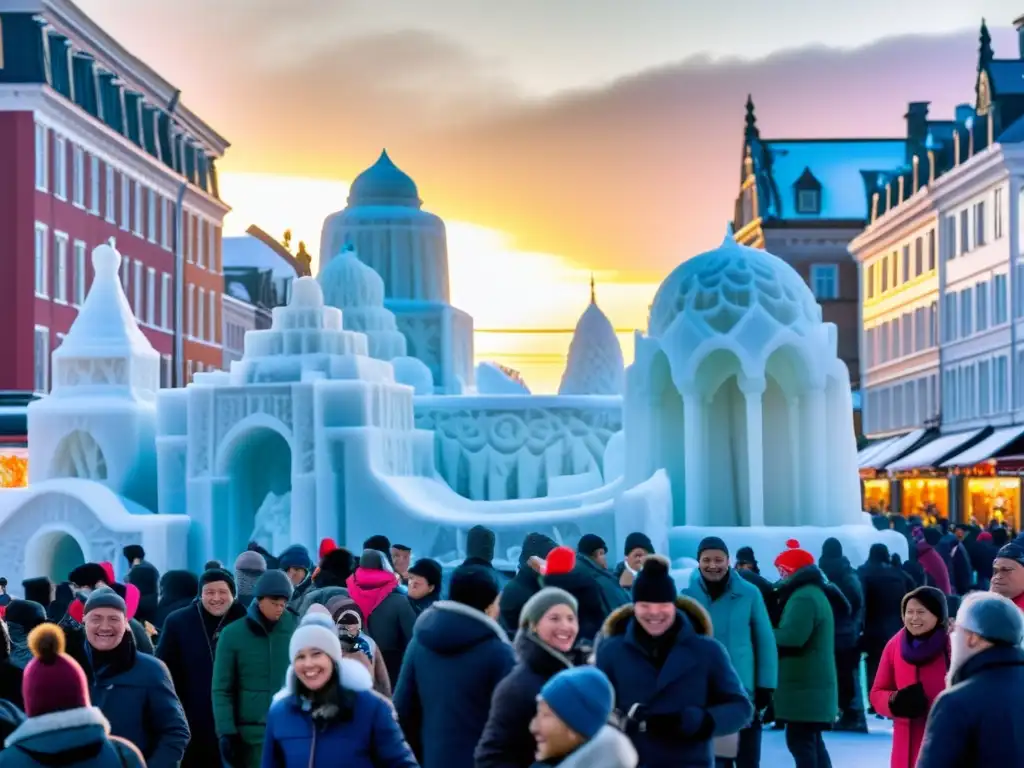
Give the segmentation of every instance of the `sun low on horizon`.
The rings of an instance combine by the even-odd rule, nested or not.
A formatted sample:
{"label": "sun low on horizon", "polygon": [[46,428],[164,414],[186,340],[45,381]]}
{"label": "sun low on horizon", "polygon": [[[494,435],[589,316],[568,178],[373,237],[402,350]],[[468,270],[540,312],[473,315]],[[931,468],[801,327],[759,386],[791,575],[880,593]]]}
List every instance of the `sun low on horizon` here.
{"label": "sun low on horizon", "polygon": [[[657,283],[629,281],[623,273],[606,270],[592,273],[588,266],[556,254],[517,250],[513,234],[433,212],[443,216],[447,231],[451,297],[452,304],[473,316],[476,331],[474,341],[476,362],[493,361],[518,370],[534,393],[551,393],[557,391],[575,324],[590,302],[592,275],[598,303],[615,326],[627,365],[633,359],[633,329],[646,328],[647,309],[657,288]],[[251,173],[222,172],[219,179],[221,196],[233,208],[224,221],[224,237],[239,236],[254,224],[277,238],[290,229],[293,243],[304,242],[313,259],[313,274],[317,273],[322,223],[326,216],[345,207],[350,183],[346,181]]]}

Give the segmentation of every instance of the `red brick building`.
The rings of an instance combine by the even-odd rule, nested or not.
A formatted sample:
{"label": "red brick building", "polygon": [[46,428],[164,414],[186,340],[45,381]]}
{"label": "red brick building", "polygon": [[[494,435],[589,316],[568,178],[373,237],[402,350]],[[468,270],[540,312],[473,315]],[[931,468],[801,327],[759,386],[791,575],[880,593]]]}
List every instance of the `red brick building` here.
{"label": "red brick building", "polygon": [[49,391],[50,354],[69,329],[92,278],[91,249],[113,237],[123,257],[122,283],[143,332],[163,357],[162,382],[166,387],[187,382],[194,371],[221,368],[221,226],[228,207],[219,200],[215,164],[229,144],[181,103],[179,91],[112,39],[68,0],[27,0],[15,4],[17,11],[0,12],[0,169],[0,318],[6,331],[0,338],[0,390]]}

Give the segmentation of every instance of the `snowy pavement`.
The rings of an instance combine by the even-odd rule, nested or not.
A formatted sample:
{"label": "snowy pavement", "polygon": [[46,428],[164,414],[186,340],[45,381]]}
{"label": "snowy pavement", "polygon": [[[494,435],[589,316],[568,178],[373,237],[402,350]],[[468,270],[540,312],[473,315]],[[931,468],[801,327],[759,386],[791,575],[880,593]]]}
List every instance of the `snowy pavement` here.
{"label": "snowy pavement", "polygon": [[[892,740],[892,722],[869,717],[869,734],[833,733],[826,733],[825,738],[833,768],[884,768],[889,765]],[[783,731],[765,730],[762,743],[762,754],[761,765],[773,768],[784,768],[794,764],[785,744]]]}

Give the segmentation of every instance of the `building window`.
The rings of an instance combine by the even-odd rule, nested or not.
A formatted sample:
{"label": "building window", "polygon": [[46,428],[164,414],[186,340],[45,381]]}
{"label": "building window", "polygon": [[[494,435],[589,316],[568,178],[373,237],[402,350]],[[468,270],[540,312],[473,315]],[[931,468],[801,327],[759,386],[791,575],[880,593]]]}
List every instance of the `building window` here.
{"label": "building window", "polygon": [[1008,361],[1006,356],[997,356],[995,360],[993,383],[993,409],[995,413],[1001,413],[1007,411],[1008,367]]}
{"label": "building window", "polygon": [[50,343],[49,328],[37,325],[34,329],[34,389],[36,393],[45,394],[49,391]]}
{"label": "building window", "polygon": [[881,280],[880,291],[884,294],[888,289],[888,278],[889,274],[888,257],[887,255],[880,263]]}
{"label": "building window", "polygon": [[189,338],[194,336],[194,315],[195,293],[195,285],[189,284],[187,287],[187,294],[186,311],[187,315],[186,322],[186,334]]}
{"label": "building window", "polygon": [[105,220],[110,223],[115,223],[115,177],[113,168],[109,164],[105,164]]}
{"label": "building window", "polygon": [[206,224],[205,220],[198,216],[195,220],[195,229],[197,234],[196,239],[196,259],[197,265],[201,268],[205,268],[204,250],[205,252],[206,239],[205,228]]}
{"label": "building window", "polygon": [[994,309],[994,325],[1000,325],[1008,322],[1007,275],[1003,274],[998,274],[994,276],[993,287],[994,297],[993,301]]}
{"label": "building window", "polygon": [[838,298],[838,264],[812,264],[811,269],[811,284],[815,297],[819,300],[833,300]]}
{"label": "building window", "polygon": [[956,340],[958,324],[957,323],[957,294],[951,292],[944,295],[943,318],[943,337],[944,342],[951,342]]}
{"label": "building window", "polygon": [[868,299],[872,299],[874,295],[874,264],[872,264],[867,266],[864,275],[864,296]]}
{"label": "building window", "polygon": [[998,241],[1003,235],[1003,208],[1002,204],[1003,192],[1003,188],[997,188],[994,190],[993,205],[993,239]]}
{"label": "building window", "polygon": [[988,299],[990,288],[987,282],[978,282],[975,287],[976,331],[982,332],[988,329]]}
{"label": "building window", "polygon": [[928,310],[928,347],[932,348],[937,345],[938,331],[937,333],[938,323],[938,305],[936,301],[933,301]]}
{"label": "building window", "polygon": [[145,322],[151,326],[155,323],[155,300],[156,278],[156,272],[154,268],[147,268]]}
{"label": "building window", "polygon": [[170,290],[171,276],[167,273],[163,273],[161,277],[161,326],[165,329],[171,329],[170,314]]}
{"label": "building window", "polygon": [[121,209],[120,228],[125,231],[129,231],[130,227],[131,199],[131,187],[129,178],[123,172],[121,175]]}
{"label": "building window", "polygon": [[978,383],[979,405],[980,415],[985,416],[991,412],[991,395],[990,368],[990,363],[987,359],[978,362]]}
{"label": "building window", "polygon": [[890,359],[898,359],[902,353],[900,345],[901,339],[901,318],[897,317],[892,320],[890,327]]}
{"label": "building window", "polygon": [[205,311],[206,291],[201,286],[198,290],[197,317],[197,333],[199,340],[207,341],[207,331],[205,321]]}
{"label": "building window", "polygon": [[970,249],[970,230],[969,211],[965,209],[960,212],[960,222],[959,253],[961,255],[966,254]]}
{"label": "building window", "polygon": [[53,296],[55,302],[63,304],[67,304],[67,256],[68,234],[63,232],[54,231],[55,251],[55,280]]}
{"label": "building window", "polygon": [[95,215],[99,215],[100,195],[100,167],[99,158],[94,155],[90,155],[89,183],[90,189],[90,197],[89,208],[91,213]]}
{"label": "building window", "polygon": [[902,271],[901,282],[908,282],[912,277],[911,270],[910,249],[910,245],[909,244],[902,246]]}
{"label": "building window", "polygon": [[167,198],[161,198],[162,201],[161,206],[162,213],[161,222],[161,246],[165,249],[170,250],[170,227],[172,222],[171,209],[171,201]]}
{"label": "building window", "polygon": [[36,122],[35,127],[35,186],[37,190],[45,192],[48,191],[49,163],[48,164],[49,154],[48,150],[49,142],[49,133],[46,127]]}
{"label": "building window", "polygon": [[147,189],[147,239],[152,243],[156,243],[156,223],[157,215],[156,206],[156,192],[152,189]]}
{"label": "building window", "polygon": [[172,372],[171,355],[161,355],[161,373],[160,384],[161,388],[168,388],[172,386]]}
{"label": "building window", "polygon": [[931,271],[936,268],[936,255],[935,230],[933,229],[929,231],[927,236],[928,240],[928,270]]}
{"label": "building window", "polygon": [[73,145],[73,174],[72,197],[73,204],[79,207],[85,208],[85,157],[84,150],[79,146]]}
{"label": "building window", "polygon": [[35,295],[42,298],[48,298],[48,264],[48,226],[36,221],[35,226],[35,270]]}
{"label": "building window", "polygon": [[57,198],[63,201],[67,201],[67,181],[66,158],[66,138],[56,135],[54,145],[54,193]]}
{"label": "building window", "polygon": [[142,304],[143,298],[143,265],[141,261],[135,259],[134,263],[133,288],[133,308],[136,318],[140,320],[144,317]]}
{"label": "building window", "polygon": [[84,242],[80,240],[75,240],[73,248],[74,252],[74,302],[75,306],[80,306],[84,301],[86,293],[86,246]]}
{"label": "building window", "polygon": [[140,237],[143,237],[143,220],[144,216],[143,207],[144,201],[141,184],[137,181],[133,182],[134,206],[134,212],[133,233]]}
{"label": "building window", "polygon": [[910,312],[902,314],[902,346],[903,354],[907,355],[911,354],[915,351],[913,339],[914,334],[913,321],[913,316]]}
{"label": "building window", "polygon": [[182,210],[183,225],[182,229],[183,233],[183,245],[186,261],[193,264],[192,236],[193,230],[193,221],[192,216],[189,212]]}
{"label": "building window", "polygon": [[977,203],[973,206],[974,222],[974,245],[976,248],[985,245],[986,241],[985,212],[985,203],[982,201]]}
{"label": "building window", "polygon": [[218,339],[218,335],[217,331],[218,327],[216,320],[217,316],[217,303],[218,295],[212,288],[208,296],[209,301],[208,318],[208,328],[209,326],[208,340],[213,343],[217,343]]}
{"label": "building window", "polygon": [[973,334],[972,322],[973,318],[972,309],[972,289],[968,288],[960,291],[960,304],[961,338],[965,338]]}
{"label": "building window", "polygon": [[130,270],[130,260],[127,256],[123,256],[120,267],[120,273],[122,288],[127,298],[129,284]]}
{"label": "building window", "polygon": [[914,329],[914,352],[922,351],[925,347],[926,341],[926,308],[921,307],[916,309],[915,308],[913,325]]}
{"label": "building window", "polygon": [[207,254],[207,259],[209,268],[212,272],[219,273],[219,266],[216,261],[216,252],[217,240],[216,235],[218,228],[211,223],[208,223],[206,229],[208,235]]}
{"label": "building window", "polygon": [[924,271],[923,240],[920,236],[915,239],[914,249],[915,247],[915,276],[921,275]]}

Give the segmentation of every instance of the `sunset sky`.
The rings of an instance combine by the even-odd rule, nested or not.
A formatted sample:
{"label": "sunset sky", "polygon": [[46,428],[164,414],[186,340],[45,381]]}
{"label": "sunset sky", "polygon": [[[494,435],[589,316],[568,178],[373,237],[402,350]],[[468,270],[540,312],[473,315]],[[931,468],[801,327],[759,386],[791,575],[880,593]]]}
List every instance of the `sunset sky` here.
{"label": "sunset sky", "polygon": [[[219,166],[222,196],[233,208],[226,234],[239,233],[253,222],[276,235],[289,227],[316,254],[323,217],[344,206],[348,183],[386,147],[396,163],[416,180],[426,207],[448,223],[453,303],[474,315],[478,329],[570,329],[588,302],[590,271],[596,274],[599,302],[618,329],[643,328],[656,286],[674,265],[722,240],[738,185],[744,100],[752,92],[762,133],[768,137],[902,136],[907,101],[931,100],[935,116],[948,116],[956,103],[973,101],[979,18],[987,16],[998,56],[1016,56],[1017,40],[1010,24],[1024,9],[1009,0],[903,0],[831,0],[688,2],[681,0],[519,0],[514,3],[444,0],[417,3],[394,0],[76,0],[98,23],[180,89],[183,102],[233,143]],[[497,359],[521,370],[535,392],[556,388],[569,336],[487,334],[477,335],[478,358]],[[627,361],[632,357],[631,334],[621,336]]]}

